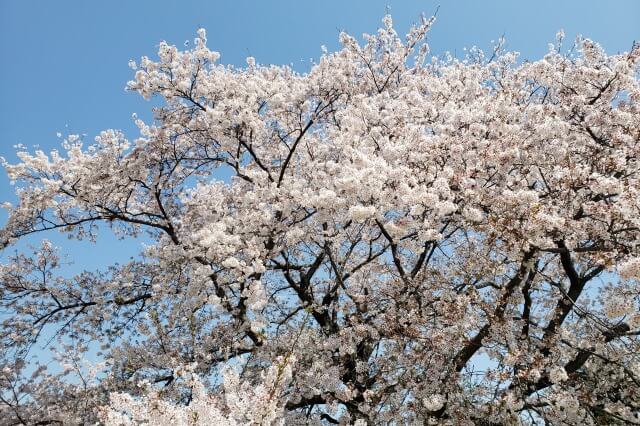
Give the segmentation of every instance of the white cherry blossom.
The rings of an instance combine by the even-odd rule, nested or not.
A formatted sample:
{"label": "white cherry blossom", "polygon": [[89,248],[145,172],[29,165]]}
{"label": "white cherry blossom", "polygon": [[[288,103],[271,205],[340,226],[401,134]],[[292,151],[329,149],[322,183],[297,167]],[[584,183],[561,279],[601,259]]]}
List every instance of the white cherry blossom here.
{"label": "white cherry blossom", "polygon": [[[471,48],[466,58],[430,57],[425,37],[434,20],[423,18],[402,39],[388,16],[380,29],[361,41],[342,32],[340,50],[324,53],[306,74],[248,57],[246,68],[223,65],[200,28],[190,50],[160,43],[157,56],[130,62],[134,75],[127,87],[147,99],[159,99],[152,122],[132,117],[140,134],[129,137],[119,130],[106,130],[94,138],[68,134],[59,149],[49,153],[19,148],[17,164],[3,163],[16,188],[17,203],[3,205],[10,214],[0,236],[5,255],[0,266],[0,419],[7,424],[409,424],[640,424],[640,160],[640,46],[610,56],[594,41],[580,38],[570,47],[562,34],[542,60],[522,61],[499,42],[492,56]],[[69,276],[61,269],[67,258],[48,241],[30,251],[15,243],[33,234],[44,237],[55,229],[71,238],[95,240],[100,230],[122,237],[144,237],[146,244],[131,261]],[[42,347],[53,353],[50,360],[36,357]]]}

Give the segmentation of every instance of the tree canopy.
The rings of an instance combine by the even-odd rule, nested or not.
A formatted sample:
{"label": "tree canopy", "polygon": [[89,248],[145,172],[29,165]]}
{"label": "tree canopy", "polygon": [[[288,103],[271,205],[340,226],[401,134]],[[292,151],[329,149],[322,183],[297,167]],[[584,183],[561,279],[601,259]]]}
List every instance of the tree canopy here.
{"label": "tree canopy", "polygon": [[[0,267],[0,418],[10,424],[346,424],[640,424],[640,122],[639,45],[625,53],[608,56],[596,42],[580,38],[565,50],[562,33],[541,61],[521,61],[498,42],[490,56],[472,48],[465,58],[431,57],[425,37],[434,19],[423,19],[403,38],[398,36],[388,15],[380,29],[360,42],[343,32],[340,51],[325,54],[304,74],[285,66],[262,65],[249,57],[244,68],[220,65],[201,28],[192,49],[182,50],[162,42],[156,60],[143,56],[128,87],[145,98],[162,98],[151,123],[134,117],[141,135],[131,142],[118,130],[103,131],[91,145],[70,134],[59,152],[19,152],[20,162],[4,166],[18,187],[18,198],[0,235],[5,251],[21,237],[54,229],[80,239],[95,239],[98,230],[151,239],[131,262],[67,277],[60,273],[61,253],[46,240],[33,254],[18,252]],[[62,371],[49,369],[33,355],[42,344],[54,350]]]}

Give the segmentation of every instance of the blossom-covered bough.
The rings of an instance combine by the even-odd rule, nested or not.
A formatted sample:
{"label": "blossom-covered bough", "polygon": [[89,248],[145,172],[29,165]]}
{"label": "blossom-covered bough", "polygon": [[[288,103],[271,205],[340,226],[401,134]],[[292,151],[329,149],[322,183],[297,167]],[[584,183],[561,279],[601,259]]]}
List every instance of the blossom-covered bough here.
{"label": "blossom-covered bough", "polygon": [[[464,60],[447,57],[429,59],[425,36],[433,20],[424,19],[401,40],[387,16],[381,29],[362,43],[343,33],[339,52],[326,54],[303,75],[285,66],[262,66],[249,57],[246,69],[219,65],[219,54],[208,49],[204,30],[199,30],[194,49],[183,51],[161,42],[157,61],[142,57],[129,88],[145,97],[162,97],[151,124],[136,118],[141,136],[131,143],[119,131],[104,131],[89,147],[73,136],[66,138],[62,152],[19,152],[20,163],[4,165],[20,189],[1,237],[5,247],[24,236],[55,229],[77,238],[93,239],[99,227],[122,236],[146,235],[151,241],[135,259],[100,272],[85,272],[70,278],[58,272],[61,257],[47,241],[32,255],[17,253],[0,268],[1,329],[0,418],[8,424],[104,423],[111,424],[465,424],[640,424],[640,164],[640,46],[611,57],[589,39],[579,39],[569,53],[554,45],[542,60],[522,63],[498,44],[491,58],[474,49]],[[33,356],[48,343],[64,368],[48,369]]]}

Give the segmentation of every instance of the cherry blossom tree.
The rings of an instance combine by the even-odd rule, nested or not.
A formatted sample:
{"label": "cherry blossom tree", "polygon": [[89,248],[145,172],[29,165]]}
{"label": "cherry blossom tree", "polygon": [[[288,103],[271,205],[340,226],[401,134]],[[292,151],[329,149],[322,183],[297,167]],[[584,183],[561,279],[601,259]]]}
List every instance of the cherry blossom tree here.
{"label": "cherry blossom tree", "polygon": [[[8,424],[390,424],[508,425],[513,424],[640,424],[640,82],[640,46],[610,57],[594,41],[579,38],[569,49],[562,48],[562,33],[543,59],[524,63],[498,43],[490,56],[472,48],[464,59],[430,56],[425,37],[434,19],[422,19],[404,39],[397,35],[387,15],[381,29],[359,41],[343,32],[340,51],[324,54],[304,75],[286,66],[266,66],[249,57],[245,68],[220,65],[201,28],[190,51],[160,43],[157,61],[143,56],[128,87],[145,98],[161,98],[152,123],[133,116],[141,135],[131,142],[118,130],[103,131],[90,146],[76,136],[67,136],[59,152],[19,152],[20,163],[4,165],[19,190],[0,236],[9,260],[0,267],[1,328],[0,418]],[[33,254],[9,251],[14,241],[53,229],[78,239],[95,239],[99,230],[151,240],[131,262],[67,277],[60,272],[61,254],[46,240]],[[51,368],[33,354],[45,345],[60,368]]]}

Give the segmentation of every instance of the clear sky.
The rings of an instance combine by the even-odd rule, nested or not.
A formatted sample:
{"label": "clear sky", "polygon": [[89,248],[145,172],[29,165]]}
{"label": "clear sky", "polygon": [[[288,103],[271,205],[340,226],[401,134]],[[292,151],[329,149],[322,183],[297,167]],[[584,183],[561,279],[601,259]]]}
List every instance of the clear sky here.
{"label": "clear sky", "polygon": [[[391,12],[399,32],[405,31],[421,12],[432,14],[439,4],[438,19],[429,38],[433,53],[456,52],[459,56],[465,46],[488,47],[491,41],[505,34],[508,49],[520,51],[524,59],[539,59],[560,28],[564,29],[569,41],[578,33],[600,42],[609,53],[629,50],[634,40],[640,40],[640,0],[586,1],[539,0],[535,1],[460,1],[326,0],[313,2],[295,1],[204,1],[118,0],[100,1],[78,0],[36,1],[32,0],[0,0],[0,154],[11,161],[15,159],[13,145],[37,146],[47,151],[60,145],[55,132],[86,134],[90,141],[101,129],[122,128],[132,140],[136,137],[130,116],[134,111],[144,118],[149,117],[150,104],[135,94],[124,92],[124,86],[133,74],[126,63],[143,55],[154,55],[159,41],[164,40],[179,46],[193,38],[198,27],[206,27],[210,47],[221,52],[223,63],[242,65],[249,54],[262,63],[290,63],[301,72],[307,69],[309,59],[319,57],[321,45],[336,49],[339,30],[345,30],[354,35],[375,31],[387,9]],[[137,242],[121,242],[103,233],[97,245],[70,243],[55,234],[46,236],[72,256],[76,263],[68,272],[124,260],[136,251]],[[14,201],[13,191],[4,172],[0,172],[0,201]],[[0,224],[7,217],[1,213]],[[34,243],[45,235],[31,239]]]}

